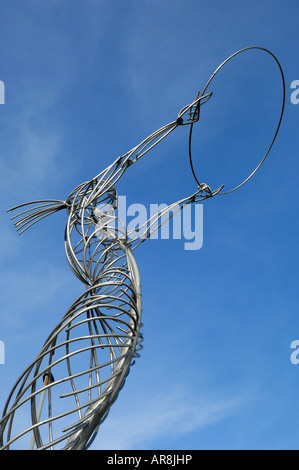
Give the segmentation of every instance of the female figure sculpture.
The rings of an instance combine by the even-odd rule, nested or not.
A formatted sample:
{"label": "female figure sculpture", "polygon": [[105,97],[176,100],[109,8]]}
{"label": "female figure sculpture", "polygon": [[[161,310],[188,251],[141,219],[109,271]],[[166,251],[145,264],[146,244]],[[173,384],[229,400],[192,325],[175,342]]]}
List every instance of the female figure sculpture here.
{"label": "female figure sculpture", "polygon": [[[142,346],[141,321],[142,305],[140,276],[134,253],[137,246],[148,238],[165,220],[175,206],[179,211],[188,204],[232,191],[223,192],[224,185],[213,191],[207,184],[199,182],[194,171],[191,154],[191,137],[193,125],[199,120],[201,106],[211,98],[213,92],[206,92],[208,86],[215,75],[226,62],[244,50],[261,48],[247,48],[234,54],[215,71],[202,92],[198,92],[193,102],[182,109],[175,120],[156,131],[127,153],[117,159],[97,176],[75,188],[65,201],[57,200],[35,201],[15,207],[9,210],[21,209],[20,213],[12,218],[20,234],[45,217],[61,210],[66,210],[68,216],[65,231],[65,250],[68,263],[72,271],[85,286],[84,292],[75,300],[46,340],[39,354],[18,379],[7,400],[0,423],[0,450],[26,444],[31,449],[84,449],[88,448],[123,386],[132,364]],[[132,235],[120,220],[109,212],[109,208],[117,208],[117,183],[127,169],[178,127],[184,125],[190,125],[189,150],[191,168],[198,188],[189,196],[169,206],[161,213],[155,215],[139,228],[141,236]],[[281,114],[275,135],[266,154],[257,168],[239,187],[255,173],[269,152],[274,142],[281,122],[284,106],[284,99]],[[27,418],[27,425],[20,425],[20,416]],[[276,58],[270,53],[278,64],[283,78],[282,70]]]}

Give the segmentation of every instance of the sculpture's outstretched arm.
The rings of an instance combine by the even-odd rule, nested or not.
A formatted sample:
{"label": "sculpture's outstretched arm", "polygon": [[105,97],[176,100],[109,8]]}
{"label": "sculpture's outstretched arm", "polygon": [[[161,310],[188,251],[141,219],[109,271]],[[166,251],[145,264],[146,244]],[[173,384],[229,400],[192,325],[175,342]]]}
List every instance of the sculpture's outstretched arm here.
{"label": "sculpture's outstretched arm", "polygon": [[[209,93],[203,95],[198,92],[195,100],[180,111],[176,120],[162,127],[151,134],[136,146],[124,155],[117,158],[113,163],[91,180],[80,185],[72,191],[65,201],[61,200],[43,200],[33,201],[12,207],[8,212],[30,206],[30,207],[11,218],[15,220],[15,226],[19,234],[21,234],[36,223],[51,214],[63,209],[72,210],[79,209],[77,197],[79,193],[81,202],[80,207],[87,206],[95,202],[106,192],[115,185],[129,167],[140,159],[165,138],[179,126],[187,124],[192,124],[199,119],[199,108],[201,104],[206,102],[213,94]],[[184,123],[183,116],[188,112],[188,118]],[[77,207],[74,206],[74,200]]]}
{"label": "sculpture's outstretched arm", "polygon": [[175,202],[167,206],[155,214],[136,229],[136,228],[129,230],[127,234],[131,249],[134,249],[150,237],[172,218],[186,207],[187,205],[195,202],[199,202],[214,196],[220,193],[224,186],[223,185],[213,191],[205,184],[201,184],[199,188],[196,192],[189,196]]}

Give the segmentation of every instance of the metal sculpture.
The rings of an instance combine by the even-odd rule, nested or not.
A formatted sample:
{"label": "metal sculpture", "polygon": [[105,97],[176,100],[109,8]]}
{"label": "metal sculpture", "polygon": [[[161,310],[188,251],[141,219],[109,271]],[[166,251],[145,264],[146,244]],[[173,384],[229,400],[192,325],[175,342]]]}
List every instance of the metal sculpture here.
{"label": "metal sculpture", "polygon": [[[221,64],[208,81],[202,92],[198,92],[193,102],[182,109],[175,120],[156,131],[123,156],[119,157],[107,168],[91,180],[80,185],[72,191],[65,201],[59,200],[35,201],[17,206],[9,210],[22,209],[14,218],[16,228],[20,234],[45,217],[65,208],[68,216],[65,232],[65,250],[69,267],[85,286],[85,291],[70,307],[49,336],[35,359],[26,369],[14,385],[6,403],[0,425],[0,450],[15,448],[43,449],[88,449],[123,386],[130,369],[142,346],[141,321],[142,306],[140,277],[133,250],[173,215],[173,210],[181,210],[188,204],[233,191],[249,180],[265,160],[276,138],[282,119],[285,101],[285,84],[282,69],[276,57],[265,48],[250,47],[238,51]],[[268,149],[258,166],[245,181],[231,190],[223,191],[224,185],[215,190],[198,180],[193,167],[191,149],[192,126],[199,120],[201,106],[209,101],[212,95],[207,89],[215,75],[227,62],[240,53],[251,49],[259,49],[271,55],[279,66],[283,84],[283,101],[278,126]],[[150,219],[140,228],[143,236],[132,235],[119,219],[115,225],[116,217],[105,208],[117,207],[117,197],[116,184],[126,170],[178,127],[189,124],[189,154],[191,169],[198,187],[191,195],[171,205]]]}

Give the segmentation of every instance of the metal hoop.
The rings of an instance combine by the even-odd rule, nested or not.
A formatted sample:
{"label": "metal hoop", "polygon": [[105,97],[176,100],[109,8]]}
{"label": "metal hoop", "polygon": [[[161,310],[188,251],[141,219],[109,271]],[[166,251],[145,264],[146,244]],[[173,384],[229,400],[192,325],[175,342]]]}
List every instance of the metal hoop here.
{"label": "metal hoop", "polygon": [[[216,75],[222,68],[226,64],[232,59],[236,56],[243,52],[250,50],[260,50],[270,55],[275,61],[278,66],[281,76],[282,80],[283,92],[283,96],[281,109],[280,116],[276,130],[273,138],[266,152],[258,165],[250,175],[242,182],[238,185],[232,189],[222,192],[222,190],[217,193],[222,195],[230,193],[238,189],[246,183],[256,173],[263,163],[268,155],[276,139],[282,120],[284,112],[285,104],[285,80],[282,68],[280,63],[277,58],[272,52],[265,48],[256,46],[251,46],[242,49],[236,52],[230,56],[217,68],[209,79],[204,88],[201,94],[201,96],[205,94],[208,87],[213,79]],[[190,123],[189,142],[189,159],[191,170],[196,181],[199,186],[201,185],[195,173],[192,159],[191,146],[191,141],[194,122]],[[200,106],[200,100],[198,103],[198,109]]]}

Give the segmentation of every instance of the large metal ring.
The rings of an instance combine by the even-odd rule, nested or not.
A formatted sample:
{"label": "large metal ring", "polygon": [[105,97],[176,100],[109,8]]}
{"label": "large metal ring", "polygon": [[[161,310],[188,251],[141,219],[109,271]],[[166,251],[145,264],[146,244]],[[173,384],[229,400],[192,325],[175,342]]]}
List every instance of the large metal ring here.
{"label": "large metal ring", "polygon": [[[261,166],[264,161],[268,155],[273,145],[278,133],[282,120],[284,112],[285,104],[285,81],[283,71],[281,65],[278,60],[276,56],[271,52],[265,48],[254,46],[250,46],[242,49],[236,52],[227,58],[214,72],[209,79],[204,88],[201,94],[201,96],[205,94],[208,87],[216,75],[222,68],[226,64],[232,59],[241,53],[245,51],[252,50],[260,50],[265,52],[273,57],[278,66],[281,76],[282,80],[283,92],[283,96],[281,110],[279,119],[277,127],[273,138],[266,152],[258,165],[254,170],[245,180],[235,187],[229,190],[225,191],[220,191],[216,194],[227,194],[232,192],[244,185],[257,171]],[[199,186],[202,184],[197,177],[194,170],[192,158],[191,147],[191,140],[193,128],[194,123],[192,122],[190,126],[189,141],[189,159],[192,172],[194,177],[196,181]],[[200,102],[199,100],[198,106],[200,106]]]}

